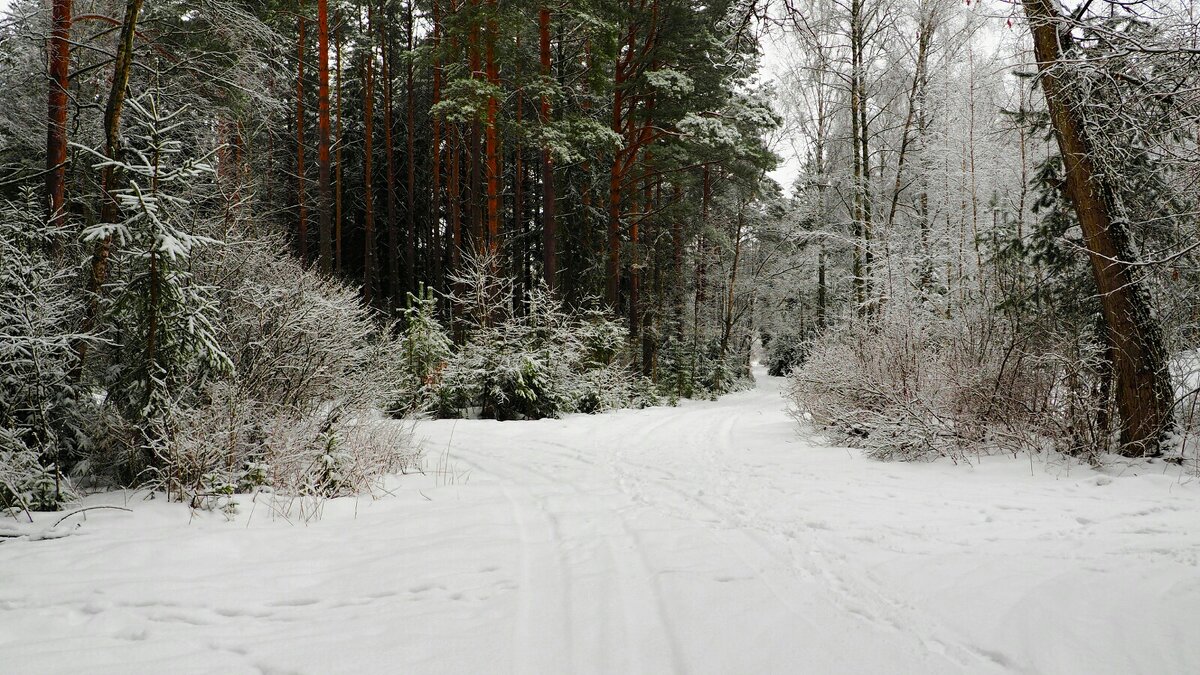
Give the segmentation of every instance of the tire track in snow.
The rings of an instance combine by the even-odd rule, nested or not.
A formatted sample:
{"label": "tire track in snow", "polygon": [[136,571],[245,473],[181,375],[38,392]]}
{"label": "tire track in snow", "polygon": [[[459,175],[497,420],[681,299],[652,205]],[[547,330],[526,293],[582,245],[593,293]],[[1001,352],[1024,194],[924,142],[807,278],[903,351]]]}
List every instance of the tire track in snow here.
{"label": "tire track in snow", "polygon": [[[677,638],[666,615],[665,605],[641,539],[619,508],[594,510],[587,515],[600,522],[581,533],[583,538],[596,538],[600,531],[619,529],[619,539],[604,535],[603,541],[619,583],[615,591],[621,599],[625,645],[633,650],[623,653],[629,660],[620,672],[657,674],[684,672]],[[536,499],[530,489],[521,488],[552,525],[558,560],[565,580],[558,588],[564,599],[564,615],[560,623],[565,627],[566,662],[552,668],[537,660],[539,649],[545,650],[548,634],[531,628],[536,624],[546,623],[553,625],[553,620],[539,621],[531,616],[539,603],[530,600],[535,588],[538,595],[545,595],[530,560],[529,549],[538,542],[528,535],[527,519],[508,485],[501,485],[522,531],[523,588],[528,589],[519,602],[517,641],[522,646],[517,653],[518,672],[582,672],[597,664],[579,658],[573,625],[576,618],[570,603],[572,575],[558,518],[548,507],[545,499]],[[551,485],[566,487],[576,497],[590,494],[574,483],[564,483],[560,477],[527,464],[505,463],[489,456],[482,465],[477,453],[457,447],[456,455],[501,480],[520,486],[531,476]],[[595,467],[595,463],[583,459],[583,454],[554,452],[555,456]],[[570,446],[548,442],[529,440],[527,444],[569,450]],[[603,652],[610,646],[600,644],[597,651]],[[504,466],[499,471],[489,464]]]}
{"label": "tire track in snow", "polygon": [[[876,637],[907,653],[923,653],[933,662],[963,670],[996,669],[996,663],[947,637],[944,629],[924,613],[889,596],[870,575],[844,574],[847,558],[832,533],[822,533],[815,527],[778,522],[777,514],[788,493],[777,486],[771,474],[749,473],[727,461],[750,449],[756,430],[773,426],[769,414],[783,406],[776,394],[763,389],[730,395],[718,403],[696,403],[672,410],[624,411],[604,416],[571,418],[570,423],[550,430],[544,422],[505,426],[504,443],[495,444],[490,433],[460,434],[454,444],[455,456],[470,460],[505,482],[558,486],[571,494],[601,497],[614,491],[634,507],[649,508],[703,534],[715,551],[738,561],[726,579],[756,582],[796,622],[815,626],[819,635],[832,629],[812,623],[813,602],[828,604],[841,616],[839,627],[870,626]],[[620,672],[678,672],[685,669],[667,604],[643,536],[652,534],[630,524],[638,509],[589,510],[592,526],[581,531],[568,529],[562,536],[575,542],[601,539],[614,573],[613,592],[620,598],[626,662]],[[521,643],[527,645],[518,663],[530,663],[532,625],[523,618]],[[568,646],[578,672],[582,644]],[[523,449],[504,458],[496,451],[506,447]],[[571,567],[566,551],[559,551],[564,571]],[[539,508],[548,513],[556,508],[543,502]],[[644,636],[661,636],[657,644]],[[615,528],[616,536],[601,536]],[[569,582],[561,592],[571,593]]]}
{"label": "tire track in snow", "polygon": [[[688,438],[700,451],[708,475],[695,477],[692,483],[707,487],[708,500],[700,497],[699,490],[676,487],[682,474],[669,468],[647,465],[629,460],[625,452],[617,451],[618,460],[614,465],[623,478],[643,485],[650,484],[696,506],[754,544],[756,550],[807,580],[819,578],[835,603],[844,613],[906,640],[914,639],[924,651],[935,657],[944,657],[964,669],[995,668],[998,661],[945,636],[946,632],[937,622],[916,608],[896,600],[883,591],[881,584],[867,577],[849,579],[837,571],[847,567],[845,554],[830,553],[831,542],[811,527],[803,529],[803,542],[795,528],[782,528],[761,515],[767,512],[766,505],[738,497],[754,494],[745,484],[744,475],[720,459],[719,449],[732,450],[743,443],[737,431],[750,412],[757,417],[762,411],[733,406],[714,417],[711,410],[693,409],[678,418],[668,418],[652,427],[654,431],[673,431],[664,438]],[[788,594],[770,582],[736,547],[729,547],[755,573],[755,577],[770,588],[774,596],[790,609],[795,609]],[[686,512],[675,506],[658,502],[676,517],[687,518]],[[782,544],[788,555],[777,554],[770,541]],[[646,447],[657,447],[649,433],[641,440]],[[711,489],[715,486],[726,486],[725,495]],[[802,559],[795,547],[807,545]],[[638,497],[644,499],[646,490],[639,490]],[[714,498],[724,503],[723,509],[714,502]],[[631,467],[637,471],[628,471],[620,466]]]}

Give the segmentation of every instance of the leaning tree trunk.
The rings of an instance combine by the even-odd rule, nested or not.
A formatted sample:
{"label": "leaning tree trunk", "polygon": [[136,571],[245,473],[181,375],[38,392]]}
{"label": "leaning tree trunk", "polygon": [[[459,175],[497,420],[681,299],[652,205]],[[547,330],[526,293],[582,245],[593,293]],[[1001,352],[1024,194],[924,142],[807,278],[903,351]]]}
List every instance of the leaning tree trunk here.
{"label": "leaning tree trunk", "polygon": [[1064,66],[1061,62],[1060,40],[1070,40],[1057,29],[1061,18],[1054,0],[1023,0],[1024,10],[1030,22],[1042,87],[1065,168],[1065,192],[1071,201],[1083,233],[1101,303],[1102,315],[1111,341],[1116,384],[1117,407],[1120,417],[1123,455],[1159,455],[1163,436],[1171,426],[1172,393],[1162,336],[1151,312],[1149,295],[1137,276],[1135,255],[1124,224],[1114,216],[1116,201],[1111,187],[1094,166],[1090,144],[1079,111],[1072,107],[1064,89]]}

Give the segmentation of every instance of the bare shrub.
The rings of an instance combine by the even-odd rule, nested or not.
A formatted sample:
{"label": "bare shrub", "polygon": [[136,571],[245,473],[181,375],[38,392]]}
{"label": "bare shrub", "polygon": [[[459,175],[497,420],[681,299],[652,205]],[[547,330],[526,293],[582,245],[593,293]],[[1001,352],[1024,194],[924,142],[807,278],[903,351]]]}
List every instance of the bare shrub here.
{"label": "bare shrub", "polygon": [[283,252],[277,239],[251,239],[224,247],[203,261],[205,277],[218,291],[221,313],[217,336],[234,366],[231,376],[204,383],[197,397],[178,401],[154,436],[154,462],[149,475],[151,484],[196,507],[222,506],[231,494],[267,490],[289,495],[335,497],[368,490],[381,475],[410,469],[419,457],[406,422],[382,418],[376,410],[391,397],[398,377],[398,345],[391,335],[391,326],[381,322],[360,301],[354,288],[311,272]]}
{"label": "bare shrub", "polygon": [[908,460],[935,457],[963,459],[974,453],[1036,451],[1052,448],[1072,454],[1095,456],[1106,450],[1110,429],[1097,427],[1095,421],[1106,417],[1098,411],[1108,408],[1107,392],[1097,385],[1104,377],[1095,346],[1060,335],[1045,336],[1035,351],[1031,336],[996,315],[981,310],[949,321],[920,314],[851,320],[829,331],[812,345],[810,358],[792,374],[789,392],[795,417],[831,432],[836,441],[863,448],[876,458]]}

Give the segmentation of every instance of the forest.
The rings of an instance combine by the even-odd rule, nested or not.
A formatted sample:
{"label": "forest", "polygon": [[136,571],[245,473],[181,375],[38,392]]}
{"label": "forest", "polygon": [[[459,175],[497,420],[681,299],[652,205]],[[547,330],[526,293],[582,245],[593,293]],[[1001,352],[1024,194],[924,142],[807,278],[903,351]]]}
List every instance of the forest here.
{"label": "forest", "polygon": [[1200,440],[1200,4],[1180,0],[0,0],[0,671],[18,673],[1080,673],[1199,673]]}
{"label": "forest", "polygon": [[420,466],[420,450],[398,418],[536,419],[706,399],[753,386],[752,361],[783,377],[793,416],[832,439],[886,460],[1055,453],[1101,466],[1109,457],[1155,458],[1196,468],[1197,229],[1195,64],[1200,24],[1191,3],[1027,0],[987,5],[946,0],[679,1],[305,0],[295,2],[11,0],[0,25],[0,350],[0,504],[17,511],[55,509],[94,488],[144,485],[199,506],[258,488],[323,497],[363,492],[380,476]]}

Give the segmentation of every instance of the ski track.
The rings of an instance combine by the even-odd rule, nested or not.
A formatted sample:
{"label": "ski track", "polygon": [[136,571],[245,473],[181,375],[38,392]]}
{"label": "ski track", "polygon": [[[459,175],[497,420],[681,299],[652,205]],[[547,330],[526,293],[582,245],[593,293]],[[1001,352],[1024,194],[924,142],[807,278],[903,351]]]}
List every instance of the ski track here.
{"label": "ski track", "polygon": [[[0,544],[0,673],[341,673],[1183,673],[1200,672],[1200,650],[1188,629],[1200,613],[1200,487],[1160,469],[1119,468],[1104,474],[1076,465],[991,457],[970,465],[877,463],[845,449],[823,447],[804,436],[784,411],[779,380],[757,372],[758,388],[711,402],[535,422],[431,421],[418,424],[430,465],[446,465],[448,472],[395,477],[385,498],[340,499],[325,503],[321,521],[286,520],[257,503],[231,519],[135,496],[133,514],[91,511],[75,537]],[[123,503],[122,494],[89,497],[88,504]]]}

